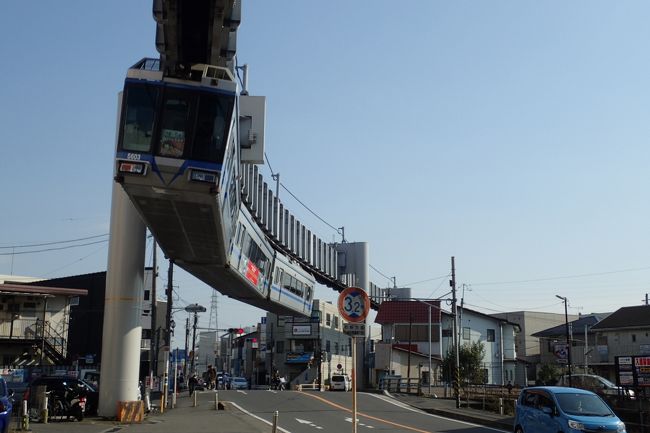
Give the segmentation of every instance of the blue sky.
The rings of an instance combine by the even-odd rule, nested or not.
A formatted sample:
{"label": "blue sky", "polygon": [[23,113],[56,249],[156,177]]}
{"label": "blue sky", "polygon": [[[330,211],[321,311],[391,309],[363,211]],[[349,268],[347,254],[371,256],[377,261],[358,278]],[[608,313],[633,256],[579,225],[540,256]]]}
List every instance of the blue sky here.
{"label": "blue sky", "polygon": [[[571,313],[615,310],[622,306],[639,304],[650,288],[648,177],[650,118],[649,2],[637,1],[410,1],[399,4],[383,0],[277,1],[246,0],[238,36],[238,62],[250,64],[250,93],[267,96],[267,153],[273,170],[281,173],[282,183],[331,226],[344,226],[347,240],[370,242],[370,263],[385,276],[396,277],[398,286],[411,285],[415,297],[439,296],[447,292],[446,278],[434,279],[450,273],[450,257],[455,255],[458,285],[465,284],[465,304],[487,313],[527,309],[564,312],[557,294],[569,297]],[[0,89],[2,199],[0,253],[12,252],[6,247],[83,238],[108,233],[117,95],[128,67],[144,56],[156,57],[151,1],[117,1],[107,2],[68,1],[53,7],[45,3],[9,1],[0,17],[0,51],[3,56]],[[108,244],[104,243],[41,253],[0,256],[0,273],[50,278],[105,270]],[[264,312],[220,296],[219,323],[224,327],[254,324]],[[178,272],[179,305],[198,302],[209,307],[211,290],[191,276]],[[341,239],[287,194],[280,194],[293,213],[327,240]],[[374,270],[371,279],[383,287],[391,282]],[[317,297],[335,299],[333,290],[320,288]],[[166,268],[162,267],[160,284],[165,284]]]}

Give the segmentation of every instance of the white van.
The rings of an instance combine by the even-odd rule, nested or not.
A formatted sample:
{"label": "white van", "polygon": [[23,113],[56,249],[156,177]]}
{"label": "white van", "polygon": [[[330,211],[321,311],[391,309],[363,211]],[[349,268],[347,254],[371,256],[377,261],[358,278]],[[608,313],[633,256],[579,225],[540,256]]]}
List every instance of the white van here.
{"label": "white van", "polygon": [[343,374],[333,374],[330,380],[330,390],[334,390],[351,391],[351,383],[350,379],[347,375]]}

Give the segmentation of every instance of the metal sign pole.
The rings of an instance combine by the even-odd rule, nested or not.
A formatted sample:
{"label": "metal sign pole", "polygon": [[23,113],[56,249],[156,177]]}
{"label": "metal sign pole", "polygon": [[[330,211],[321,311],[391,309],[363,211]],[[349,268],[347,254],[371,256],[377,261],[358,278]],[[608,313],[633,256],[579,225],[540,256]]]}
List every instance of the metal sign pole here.
{"label": "metal sign pole", "polygon": [[357,433],[357,401],[356,378],[356,337],[351,337],[352,343],[352,420],[353,428],[352,432]]}

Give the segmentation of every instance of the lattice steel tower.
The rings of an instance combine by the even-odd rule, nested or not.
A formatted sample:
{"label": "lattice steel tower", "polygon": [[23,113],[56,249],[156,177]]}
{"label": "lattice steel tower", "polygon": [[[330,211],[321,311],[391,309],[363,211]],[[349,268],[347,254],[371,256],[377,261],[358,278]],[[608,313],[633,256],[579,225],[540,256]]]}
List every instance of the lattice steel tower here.
{"label": "lattice steel tower", "polygon": [[211,298],[210,311],[208,329],[212,330],[213,329],[218,329],[218,293],[214,290]]}

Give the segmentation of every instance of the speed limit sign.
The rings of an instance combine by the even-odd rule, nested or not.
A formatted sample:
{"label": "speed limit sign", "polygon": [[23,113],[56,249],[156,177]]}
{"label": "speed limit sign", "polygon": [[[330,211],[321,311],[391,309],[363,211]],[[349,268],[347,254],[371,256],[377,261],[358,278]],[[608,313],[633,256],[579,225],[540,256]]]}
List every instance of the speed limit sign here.
{"label": "speed limit sign", "polygon": [[342,291],[338,299],[338,306],[339,312],[346,321],[351,322],[360,322],[364,321],[368,314],[370,309],[370,301],[368,295],[363,289],[356,287],[350,287]]}

